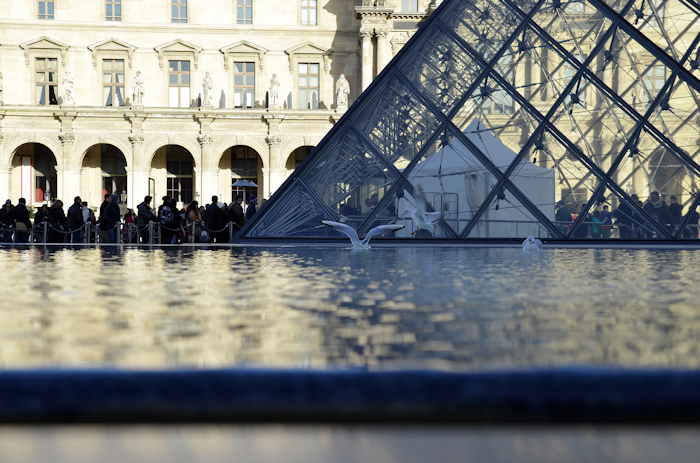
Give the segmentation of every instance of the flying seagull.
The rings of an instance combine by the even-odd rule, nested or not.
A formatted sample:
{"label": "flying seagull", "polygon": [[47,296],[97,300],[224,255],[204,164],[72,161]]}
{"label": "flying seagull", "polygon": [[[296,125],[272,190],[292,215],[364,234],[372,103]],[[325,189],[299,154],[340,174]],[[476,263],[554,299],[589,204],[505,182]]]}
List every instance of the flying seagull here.
{"label": "flying seagull", "polygon": [[370,245],[369,243],[371,239],[382,234],[387,231],[396,231],[404,228],[404,226],[395,224],[378,226],[373,228],[368,231],[364,239],[360,240],[356,230],[346,224],[338,222],[323,220],[321,223],[332,228],[348,237],[352,244],[352,249],[370,249]]}

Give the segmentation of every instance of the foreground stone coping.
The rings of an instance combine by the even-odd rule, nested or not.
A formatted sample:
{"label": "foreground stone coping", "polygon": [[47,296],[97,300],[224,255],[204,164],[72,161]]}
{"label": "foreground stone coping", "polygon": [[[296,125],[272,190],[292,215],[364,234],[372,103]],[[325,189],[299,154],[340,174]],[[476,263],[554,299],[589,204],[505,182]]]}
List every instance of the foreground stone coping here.
{"label": "foreground stone coping", "polygon": [[471,423],[492,424],[529,423],[533,424],[564,423],[574,424],[593,423],[653,424],[700,423],[700,370],[598,368],[593,366],[461,373],[422,371],[369,372],[360,370],[283,370],[261,369],[197,370],[41,369],[0,371],[0,423],[129,423],[176,422],[375,423]]}

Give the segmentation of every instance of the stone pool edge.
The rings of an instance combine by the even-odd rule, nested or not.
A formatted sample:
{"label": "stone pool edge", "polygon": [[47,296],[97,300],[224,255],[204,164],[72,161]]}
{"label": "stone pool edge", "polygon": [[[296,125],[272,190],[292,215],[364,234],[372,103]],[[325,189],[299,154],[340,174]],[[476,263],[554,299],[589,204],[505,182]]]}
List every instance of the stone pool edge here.
{"label": "stone pool edge", "polygon": [[568,367],[460,373],[429,371],[372,372],[348,370],[323,371],[254,369],[145,371],[98,369],[61,369],[9,370],[0,372],[0,423],[10,424],[93,423],[220,423],[224,422],[251,423],[413,423],[546,424],[550,423],[573,424],[657,424],[700,423],[700,371],[693,370]]}

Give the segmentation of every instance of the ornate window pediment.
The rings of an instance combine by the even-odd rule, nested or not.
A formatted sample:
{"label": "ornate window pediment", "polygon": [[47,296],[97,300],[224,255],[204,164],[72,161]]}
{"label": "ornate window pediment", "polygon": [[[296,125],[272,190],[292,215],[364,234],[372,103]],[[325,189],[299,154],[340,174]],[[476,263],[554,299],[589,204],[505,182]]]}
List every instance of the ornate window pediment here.
{"label": "ornate window pediment", "polygon": [[112,38],[104,40],[88,46],[88,48],[92,54],[93,66],[97,66],[100,56],[114,57],[119,56],[127,57],[129,67],[132,67],[133,61],[133,57],[136,47],[133,46],[125,42]]}
{"label": "ornate window pediment", "polygon": [[60,57],[61,64],[65,65],[69,45],[63,43],[45,36],[22,43],[20,46],[24,51],[25,57],[25,63],[27,66],[30,64],[32,55],[45,54],[49,54],[53,56]]}
{"label": "ornate window pediment", "polygon": [[203,49],[198,46],[180,39],[177,39],[154,48],[159,56],[159,63],[161,68],[165,68],[167,59],[181,59],[190,58],[193,62],[195,69],[198,67],[198,59]]}
{"label": "ornate window pediment", "polygon": [[224,56],[224,66],[226,70],[229,70],[232,61],[249,61],[256,62],[261,71],[264,67],[264,57],[268,51],[267,49],[247,41],[242,40],[219,49]]}
{"label": "ornate window pediment", "polygon": [[290,69],[293,73],[297,62],[301,62],[311,60],[322,60],[326,72],[330,71],[330,61],[331,51],[309,42],[304,42],[288,49],[284,51],[289,57]]}

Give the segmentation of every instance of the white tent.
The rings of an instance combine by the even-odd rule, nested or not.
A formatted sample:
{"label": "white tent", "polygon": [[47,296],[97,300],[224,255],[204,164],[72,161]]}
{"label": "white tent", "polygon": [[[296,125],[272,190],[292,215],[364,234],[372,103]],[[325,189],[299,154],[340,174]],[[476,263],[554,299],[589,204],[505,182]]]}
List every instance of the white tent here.
{"label": "white tent", "polygon": [[[429,158],[420,162],[408,176],[420,196],[421,190],[432,209],[443,212],[443,217],[458,233],[467,225],[496,183],[496,179],[461,142],[453,138],[448,145],[432,154]],[[518,237],[543,235],[544,230],[525,207],[519,203],[509,191],[504,190],[505,198],[491,205],[469,237]],[[510,179],[549,219],[554,220],[554,208],[555,182],[553,170],[535,165],[527,160],[522,160]],[[464,130],[464,134],[504,173],[517,154],[507,147],[484,126],[474,121]],[[413,233],[413,222],[408,218],[413,199],[409,197],[398,201],[398,215],[406,226],[405,237]],[[431,231],[434,236],[443,236],[438,225]]]}

